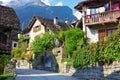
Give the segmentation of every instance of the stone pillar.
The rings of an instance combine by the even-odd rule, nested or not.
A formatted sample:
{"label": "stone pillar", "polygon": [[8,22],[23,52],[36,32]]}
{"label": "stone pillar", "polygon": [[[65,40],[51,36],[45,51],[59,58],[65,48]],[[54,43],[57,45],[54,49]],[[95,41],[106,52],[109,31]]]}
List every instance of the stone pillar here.
{"label": "stone pillar", "polygon": [[70,73],[69,72],[71,66],[71,63],[69,62],[64,62],[64,64],[62,65],[64,65],[63,69],[64,71],[62,72],[66,73]]}

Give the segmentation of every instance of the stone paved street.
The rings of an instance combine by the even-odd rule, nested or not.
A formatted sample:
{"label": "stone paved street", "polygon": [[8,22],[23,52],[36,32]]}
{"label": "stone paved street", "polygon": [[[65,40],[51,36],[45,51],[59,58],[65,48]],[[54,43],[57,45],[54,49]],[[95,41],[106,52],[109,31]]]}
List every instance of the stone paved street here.
{"label": "stone paved street", "polygon": [[55,73],[41,70],[37,70],[23,69],[17,69],[16,71],[16,75],[15,80],[79,80],[73,77],[67,76],[66,76],[59,73]]}

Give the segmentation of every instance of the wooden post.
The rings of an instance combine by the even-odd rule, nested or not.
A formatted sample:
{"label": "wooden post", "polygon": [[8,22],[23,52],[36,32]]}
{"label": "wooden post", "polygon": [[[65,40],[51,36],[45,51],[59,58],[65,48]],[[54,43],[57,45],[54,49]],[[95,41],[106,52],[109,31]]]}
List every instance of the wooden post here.
{"label": "wooden post", "polygon": [[112,4],[111,0],[110,0],[109,5],[110,3],[110,12],[112,9]]}
{"label": "wooden post", "polygon": [[[13,38],[12,34],[12,30],[11,29],[9,36],[9,40],[10,50],[12,50],[12,36]],[[11,52],[11,57],[13,57],[12,53]]]}

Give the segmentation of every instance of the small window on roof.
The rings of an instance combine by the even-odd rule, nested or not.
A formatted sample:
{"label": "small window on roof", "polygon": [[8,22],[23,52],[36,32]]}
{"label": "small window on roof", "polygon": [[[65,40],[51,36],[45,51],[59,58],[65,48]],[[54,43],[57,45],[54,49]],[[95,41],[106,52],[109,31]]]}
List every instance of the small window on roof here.
{"label": "small window on roof", "polygon": [[37,32],[41,30],[41,26],[39,24],[37,27],[36,25],[33,29],[33,32]]}

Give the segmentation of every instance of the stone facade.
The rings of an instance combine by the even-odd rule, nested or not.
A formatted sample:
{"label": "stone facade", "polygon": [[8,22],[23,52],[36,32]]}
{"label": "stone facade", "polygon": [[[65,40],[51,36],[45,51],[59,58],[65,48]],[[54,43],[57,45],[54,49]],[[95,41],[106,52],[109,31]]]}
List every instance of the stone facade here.
{"label": "stone facade", "polygon": [[0,54],[9,54],[10,55],[12,47],[13,48],[18,46],[14,43],[15,41],[18,45],[18,34],[19,34],[21,30],[20,27],[20,23],[19,19],[16,14],[13,8],[12,8],[5,6],[1,6],[0,4],[0,47],[1,51],[0,49]]}
{"label": "stone facade", "polygon": [[4,68],[4,74],[8,74],[11,73],[15,74],[16,72],[16,60],[12,59],[11,59],[10,63],[6,64]]}
{"label": "stone facade", "polygon": [[106,65],[97,64],[93,66],[86,67],[77,69],[75,69],[71,67],[71,69],[69,71],[69,75],[72,75],[76,77],[80,80],[120,80],[120,62],[116,61],[113,62],[113,63],[109,65],[105,64]]}

